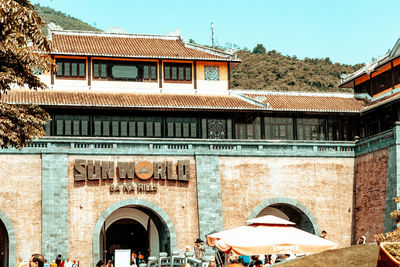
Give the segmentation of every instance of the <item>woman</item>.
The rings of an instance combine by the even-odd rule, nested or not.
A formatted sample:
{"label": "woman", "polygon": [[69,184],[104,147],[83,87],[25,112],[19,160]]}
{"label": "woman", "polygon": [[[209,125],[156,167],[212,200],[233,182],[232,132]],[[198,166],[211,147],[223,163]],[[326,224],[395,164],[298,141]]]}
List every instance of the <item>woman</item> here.
{"label": "woman", "polygon": [[108,262],[106,266],[107,267],[113,267],[113,264],[111,260],[108,260]]}

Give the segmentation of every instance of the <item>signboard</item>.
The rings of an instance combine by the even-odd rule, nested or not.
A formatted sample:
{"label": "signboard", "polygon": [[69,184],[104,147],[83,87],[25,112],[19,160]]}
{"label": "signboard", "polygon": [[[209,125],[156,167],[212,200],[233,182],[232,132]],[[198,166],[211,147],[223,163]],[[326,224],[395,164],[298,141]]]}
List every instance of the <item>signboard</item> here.
{"label": "signboard", "polygon": [[109,185],[111,193],[138,193],[142,192],[153,193],[157,191],[159,182],[168,181],[174,181],[178,183],[188,183],[190,179],[190,160],[178,160],[177,162],[169,161],[157,161],[153,162],[145,161],[136,161],[122,162],[79,159],[75,159],[74,166],[74,181],[78,183],[85,182],[102,181],[110,181]]}
{"label": "signboard", "polygon": [[115,265],[113,266],[120,267],[130,267],[131,251],[130,249],[116,249],[115,252]]}

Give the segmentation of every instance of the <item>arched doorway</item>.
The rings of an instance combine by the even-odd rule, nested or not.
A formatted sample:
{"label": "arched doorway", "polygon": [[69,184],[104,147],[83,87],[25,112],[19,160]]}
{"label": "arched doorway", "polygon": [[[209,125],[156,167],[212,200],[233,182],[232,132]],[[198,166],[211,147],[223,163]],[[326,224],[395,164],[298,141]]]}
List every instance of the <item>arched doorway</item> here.
{"label": "arched doorway", "polygon": [[310,233],[319,235],[320,231],[316,220],[310,211],[302,204],[295,200],[287,198],[273,198],[263,202],[255,208],[250,215],[250,219],[267,215],[273,215],[280,218],[291,221],[296,223],[296,227]]}
{"label": "arched doorway", "polygon": [[8,267],[9,265],[9,259],[8,261],[9,255],[9,240],[7,231],[5,226],[3,222],[0,219],[0,267]]}
{"label": "arched doorway", "polygon": [[168,216],[162,209],[150,202],[137,199],[128,199],[117,203],[106,210],[100,217],[95,227],[93,241],[93,264],[100,259],[111,259],[114,249],[129,249],[137,254],[141,252],[145,257],[150,256],[158,256],[160,252],[166,252],[169,254],[176,249],[176,233],[172,223]]}

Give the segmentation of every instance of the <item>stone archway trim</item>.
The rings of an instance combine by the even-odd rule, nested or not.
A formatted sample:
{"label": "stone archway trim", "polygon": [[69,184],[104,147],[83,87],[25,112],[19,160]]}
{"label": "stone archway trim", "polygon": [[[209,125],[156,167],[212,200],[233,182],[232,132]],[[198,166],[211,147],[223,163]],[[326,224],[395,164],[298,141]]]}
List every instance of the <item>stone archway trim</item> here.
{"label": "stone archway trim", "polygon": [[11,221],[5,213],[0,210],[0,219],[3,223],[4,224],[7,231],[9,244],[8,245],[9,255],[8,253],[9,265],[7,266],[16,266],[16,237],[14,228]]}
{"label": "stone archway trim", "polygon": [[123,207],[133,205],[145,207],[150,209],[158,215],[164,222],[169,230],[170,238],[171,252],[177,249],[176,237],[176,233],[175,228],[171,220],[167,214],[162,208],[151,202],[145,200],[139,199],[125,199],[114,204],[105,210],[100,216],[98,220],[95,225],[93,234],[92,255],[92,267],[96,264],[98,260],[102,258],[102,255],[99,255],[100,245],[100,233],[104,223],[109,216],[116,210]]}
{"label": "stone archway trim", "polygon": [[314,230],[316,234],[320,233],[320,229],[318,225],[317,221],[309,209],[304,205],[296,200],[290,198],[284,197],[277,197],[279,198],[274,198],[268,199],[259,204],[250,214],[249,219],[253,219],[265,208],[271,205],[276,204],[289,204],[297,208],[303,212],[310,220],[313,226]]}

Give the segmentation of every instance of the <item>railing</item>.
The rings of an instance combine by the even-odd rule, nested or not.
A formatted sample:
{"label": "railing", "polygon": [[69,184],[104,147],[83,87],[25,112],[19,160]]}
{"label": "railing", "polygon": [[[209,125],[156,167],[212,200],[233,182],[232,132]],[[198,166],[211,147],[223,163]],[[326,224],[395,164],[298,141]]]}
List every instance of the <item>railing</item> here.
{"label": "railing", "polygon": [[395,142],[393,130],[387,130],[389,131],[382,132],[375,135],[356,142],[355,149],[355,151],[356,155],[360,155],[368,153],[394,145]]}
{"label": "railing", "polygon": [[306,156],[329,157],[354,157],[355,146],[354,142],[337,141],[272,140],[221,140],[199,139],[178,139],[110,138],[56,137],[48,137],[34,141],[25,148],[21,150],[9,149],[0,150],[0,153],[56,153],[79,154],[150,154],[184,155],[207,154],[221,155],[244,156]]}

